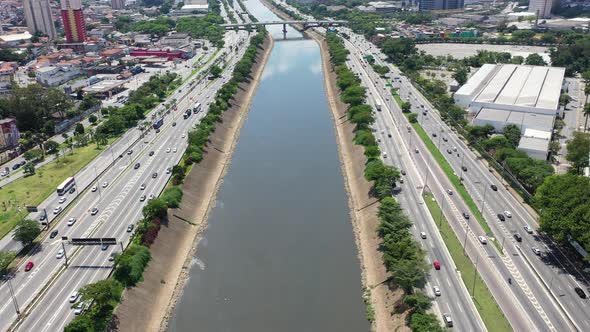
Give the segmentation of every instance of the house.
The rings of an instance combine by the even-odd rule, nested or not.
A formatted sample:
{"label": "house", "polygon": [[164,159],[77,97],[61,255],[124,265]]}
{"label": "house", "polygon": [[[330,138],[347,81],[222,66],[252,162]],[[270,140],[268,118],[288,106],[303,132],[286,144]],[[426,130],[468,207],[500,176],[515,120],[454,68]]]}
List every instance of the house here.
{"label": "house", "polygon": [[17,126],[15,118],[6,118],[0,120],[0,150],[4,150],[12,148],[17,146],[20,138],[20,134]]}

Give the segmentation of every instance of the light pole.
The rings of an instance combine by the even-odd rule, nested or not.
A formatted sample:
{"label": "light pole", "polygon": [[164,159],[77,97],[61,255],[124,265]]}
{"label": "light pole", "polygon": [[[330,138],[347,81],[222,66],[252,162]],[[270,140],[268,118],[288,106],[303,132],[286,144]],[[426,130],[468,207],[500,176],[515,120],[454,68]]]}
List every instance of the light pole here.
{"label": "light pole", "polygon": [[443,226],[442,225],[442,221],[444,213],[444,209],[446,201],[444,196],[444,192],[443,194],[442,203],[441,207],[441,211],[439,221],[439,227]]}
{"label": "light pole", "polygon": [[3,278],[3,280],[5,280],[7,284],[15,310],[16,313],[18,318],[20,318],[20,309],[18,304],[17,299],[15,295],[14,290],[12,286],[10,276],[6,275],[4,275]]}
{"label": "light pole", "polygon": [[487,186],[485,186],[486,185],[482,183],[484,186],[484,192],[483,194],[481,206],[480,213],[484,214],[483,213],[484,205],[485,201],[485,197],[487,192]]}
{"label": "light pole", "polygon": [[467,219],[467,224],[465,229],[465,233],[463,246],[464,251],[463,252],[465,256],[466,254],[466,246],[467,236],[469,231],[469,227],[470,219]]}
{"label": "light pole", "polygon": [[479,254],[476,259],[474,275],[473,279],[472,292],[472,296],[475,297],[475,285],[477,273],[478,272],[478,268]]}

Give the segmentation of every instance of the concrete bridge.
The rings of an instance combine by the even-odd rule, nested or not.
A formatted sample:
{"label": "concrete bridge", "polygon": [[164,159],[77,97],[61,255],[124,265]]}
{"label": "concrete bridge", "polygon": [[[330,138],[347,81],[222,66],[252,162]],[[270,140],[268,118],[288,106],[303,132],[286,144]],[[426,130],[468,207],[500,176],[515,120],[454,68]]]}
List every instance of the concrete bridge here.
{"label": "concrete bridge", "polygon": [[292,20],[290,21],[264,21],[244,23],[234,24],[222,24],[221,27],[223,27],[227,30],[236,29],[247,30],[255,28],[256,26],[277,25],[283,25],[283,33],[287,33],[286,26],[295,24],[303,26],[303,30],[313,27],[326,27],[346,25],[348,24],[348,21],[344,21],[314,20]]}

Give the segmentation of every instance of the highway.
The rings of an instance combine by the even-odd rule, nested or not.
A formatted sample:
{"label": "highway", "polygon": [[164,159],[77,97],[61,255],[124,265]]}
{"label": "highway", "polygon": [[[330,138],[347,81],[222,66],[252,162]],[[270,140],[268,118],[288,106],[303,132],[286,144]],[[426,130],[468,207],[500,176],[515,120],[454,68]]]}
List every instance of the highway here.
{"label": "highway", "polygon": [[[164,117],[164,125],[158,134],[151,130],[133,145],[123,147],[121,159],[114,155],[115,165],[91,180],[89,184],[97,183],[101,184],[95,192],[78,188],[77,192],[79,196],[54,222],[60,234],[54,239],[45,238],[38,251],[25,261],[32,261],[36,264],[30,272],[25,272],[21,265],[11,281],[21,310],[26,316],[19,322],[18,331],[60,331],[74,315],[68,301],[69,294],[86,284],[105,278],[110,273],[112,265],[108,260],[111,253],[121,251],[120,246],[112,246],[103,252],[100,247],[76,247],[65,245],[70,264],[67,268],[62,267],[65,259],[56,259],[57,252],[61,247],[60,236],[77,237],[117,237],[123,246],[127,245],[130,233],[126,231],[129,224],[135,224],[141,217],[141,209],[147,201],[140,201],[141,194],[158,196],[165,186],[170,176],[166,171],[179,161],[187,143],[185,134],[204,116],[218,89],[229,80],[234,66],[244,53],[246,47],[241,47],[237,54],[228,51],[227,64],[222,78],[213,81],[203,80],[189,89],[190,81],[176,91],[184,92],[172,94],[168,100],[177,99],[177,109]],[[0,295],[3,305],[0,309],[0,330],[6,330],[16,317],[6,285],[2,284]],[[243,40],[244,46],[248,46],[248,32],[227,32],[225,39],[227,50]],[[184,110],[193,107],[196,101],[203,103],[203,110],[185,120],[181,117]],[[64,223],[71,217],[77,217],[76,223],[69,227]],[[88,213],[95,206],[99,211],[95,216]],[[146,183],[146,189],[141,191],[140,185]],[[135,163],[140,163],[139,169],[134,169]],[[101,187],[103,182],[109,183],[106,188]],[[131,129],[134,133],[139,137],[139,131]],[[134,153],[126,154],[131,148]],[[136,136],[130,136],[129,141]],[[148,155],[153,150],[153,156]],[[157,172],[157,177],[151,176]]]}
{"label": "highway", "polygon": [[[567,286],[558,285],[563,276],[550,277],[553,282],[537,278],[537,272],[541,275],[550,267],[545,263],[548,258],[556,262],[568,262],[566,257],[558,257],[554,250],[549,250],[540,243],[538,235],[530,236],[524,230],[525,222],[536,228],[536,222],[521,204],[505,189],[500,181],[488,171],[488,167],[484,165],[440,118],[436,112],[413,86],[398,73],[395,68],[393,75],[402,77],[402,83],[393,86],[400,89],[400,96],[405,99],[409,97],[413,105],[413,111],[418,113],[420,122],[429,134],[436,133],[439,139],[432,138],[457,173],[463,176],[465,186],[480,206],[483,199],[484,215],[499,241],[504,242],[504,255],[500,255],[488,245],[487,260],[498,262],[497,258],[501,258],[503,264],[494,264],[496,272],[500,272],[500,278],[512,278],[516,283],[511,287],[519,299],[520,305],[530,315],[529,322],[544,322],[544,326],[536,326],[541,330],[581,330],[588,329],[571,324],[569,314],[580,318],[582,324],[587,325],[587,319],[583,314],[587,301],[581,301],[573,291],[574,286],[570,286],[569,295],[562,291],[555,295],[560,299],[560,304],[547,292],[547,288],[564,290]],[[368,84],[374,86],[397,116],[398,123],[407,123],[385,85],[388,82],[380,78],[369,69],[367,78]],[[351,40],[358,45],[358,49],[352,49],[352,54],[360,58],[371,53],[381,65],[389,65],[381,60],[384,56],[378,49],[357,36],[351,33]],[[506,218],[506,222],[499,222],[497,214],[506,210],[510,211],[513,218]],[[477,235],[485,235],[478,223],[472,223],[473,237]],[[564,295],[570,298],[564,302],[570,302],[571,307],[565,313],[560,308]],[[432,178],[444,183],[447,178],[439,169]],[[517,243],[512,236],[516,231],[523,236],[523,243]],[[539,257],[533,253],[531,247],[546,248]],[[444,191],[436,196],[439,203],[445,199]],[[462,219],[460,212],[469,211],[464,205],[459,211],[458,220]],[[509,320],[513,324],[524,322],[515,317]],[[419,156],[427,153],[426,147],[421,146]],[[491,189],[491,183],[500,188],[497,193]],[[426,116],[422,115],[422,103],[428,111]],[[414,145],[421,143],[417,135],[414,139]],[[498,301],[509,319],[510,317],[503,305]],[[462,166],[467,167],[467,171],[462,173]],[[445,187],[449,189],[453,188],[448,182]],[[431,157],[430,164],[435,165],[435,161]],[[500,295],[493,291],[498,300]],[[486,279],[489,288],[496,289],[489,284]],[[446,153],[449,148],[453,153]],[[432,182],[427,185],[432,189]],[[444,136],[448,142],[441,139]],[[456,208],[459,202],[454,202]]]}

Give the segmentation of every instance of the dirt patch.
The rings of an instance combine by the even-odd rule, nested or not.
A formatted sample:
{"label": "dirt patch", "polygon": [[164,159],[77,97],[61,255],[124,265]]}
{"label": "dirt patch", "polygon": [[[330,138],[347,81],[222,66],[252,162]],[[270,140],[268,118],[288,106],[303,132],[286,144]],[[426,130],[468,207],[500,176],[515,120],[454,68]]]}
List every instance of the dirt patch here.
{"label": "dirt patch", "polygon": [[[379,248],[381,241],[377,233],[378,220],[376,199],[368,194],[372,186],[364,177],[364,166],[367,161],[362,146],[353,144],[354,130],[354,125],[347,121],[347,105],[341,102],[339,98],[339,90],[336,84],[336,75],[332,68],[329,58],[328,47],[323,36],[308,30],[304,33],[314,39],[319,45],[321,50],[326,92],[336,131],[340,159],[348,198],[353,229],[361,267],[361,279],[364,288],[370,290],[370,301],[375,313],[372,330],[379,332],[410,331],[406,324],[406,313],[399,314],[395,311],[403,297],[403,290],[391,290],[384,282],[389,276],[385,268]],[[284,19],[292,19],[287,15],[279,11],[266,1],[260,1],[277,15]]]}
{"label": "dirt patch", "polygon": [[232,102],[232,107],[223,113],[222,121],[217,127],[208,144],[206,153],[201,163],[194,165],[187,176],[183,185],[184,196],[180,208],[168,210],[169,224],[163,227],[151,248],[152,259],[144,274],[144,280],[140,285],[125,292],[123,302],[117,307],[114,321],[118,320],[118,331],[165,331],[169,320],[187,279],[201,233],[206,229],[208,215],[214,205],[217,191],[227,168],[239,135],[239,131],[246,117],[253,96],[259,83],[264,67],[273,47],[273,42],[269,35],[263,45],[263,51],[258,54],[252,73],[252,81],[248,84],[242,84]]}

